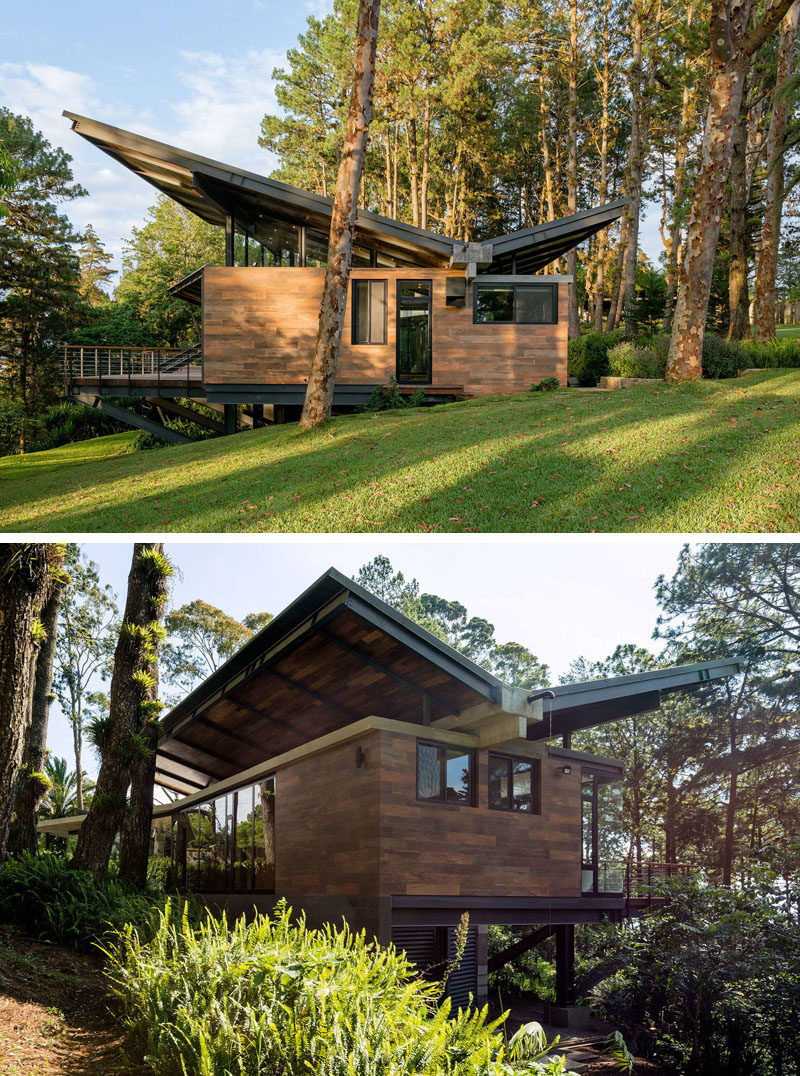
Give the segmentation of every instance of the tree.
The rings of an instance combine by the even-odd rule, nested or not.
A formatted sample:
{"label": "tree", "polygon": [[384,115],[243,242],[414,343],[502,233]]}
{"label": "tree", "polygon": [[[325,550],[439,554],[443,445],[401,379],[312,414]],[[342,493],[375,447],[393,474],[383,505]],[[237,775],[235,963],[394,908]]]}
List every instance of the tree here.
{"label": "tree", "polygon": [[86,705],[96,679],[105,680],[110,674],[118,616],[115,596],[110,586],[101,584],[98,565],[84,556],[76,545],[70,545],[67,550],[66,563],[70,582],[62,601],[59,631],[57,635],[53,689],[62,711],[72,728],[77,785],[76,794],[78,810],[84,810],[83,787],[83,744],[87,716]]}
{"label": "tree", "polygon": [[163,664],[167,680],[187,693],[201,680],[208,676],[245,644],[252,636],[272,619],[269,613],[250,614],[241,622],[199,598],[168,614],[165,621],[168,640],[163,649]]}
{"label": "tree", "polygon": [[41,616],[54,582],[62,568],[63,550],[60,546],[41,543],[8,543],[0,547],[0,865],[5,857],[8,832],[30,724],[36,656],[43,638]]}
{"label": "tree", "polygon": [[711,64],[710,97],[706,116],[699,171],[695,181],[693,202],[687,226],[685,261],[674,313],[666,376],[670,382],[698,378],[702,375],[702,347],[716,252],[730,168],[736,122],[741,108],[746,73],[751,58],[771,35],[791,6],[793,0],[773,0],[759,22],[750,27],[753,0],[736,0],[732,3],[711,0],[710,45]]}
{"label": "tree", "polygon": [[[115,651],[108,720],[101,742],[101,766],[91,807],[79,834],[71,864],[72,868],[91,871],[99,883],[107,873],[109,857],[116,834],[123,828],[120,870],[129,880],[141,882],[145,873],[152,812],[152,794],[157,736],[157,716],[161,705],[157,698],[158,674],[158,648],[165,632],[161,623],[167,596],[167,579],[172,571],[160,543],[135,543],[133,552],[125,610]],[[129,786],[131,790],[130,805],[127,799]]]}
{"label": "tree", "polygon": [[163,194],[148,211],[148,218],[142,227],[132,229],[132,238],[125,243],[121,277],[115,293],[116,302],[134,311],[138,322],[155,346],[187,346],[197,340],[199,325],[193,305],[169,295],[168,288],[190,272],[205,265],[225,265],[224,234],[220,228],[209,224]]}
{"label": "tree", "polygon": [[78,238],[67,218],[58,211],[60,204],[87,193],[74,182],[70,167],[71,158],[60,149],[53,149],[28,119],[0,108],[0,141],[13,161],[14,185],[4,196],[4,215],[0,235],[0,376],[6,382],[7,390],[28,406],[54,395],[58,374],[56,366],[57,346],[76,308],[79,279],[77,261],[72,248]]}
{"label": "tree", "polygon": [[776,76],[772,109],[766,145],[766,157],[767,173],[764,188],[764,214],[760,242],[756,254],[754,288],[754,325],[756,338],[764,343],[775,337],[776,271],[777,267],[784,186],[784,163],[785,141],[790,105],[783,92],[793,71],[800,15],[800,3],[794,2],[783,18],[780,30]]}
{"label": "tree", "polygon": [[80,281],[79,292],[82,299],[91,307],[97,307],[109,301],[109,297],[101,285],[108,282],[117,272],[110,267],[110,255],[106,252],[100,239],[91,224],[88,224],[83,234],[79,248]]}
{"label": "tree", "polygon": [[334,196],[326,271],[315,351],[308,382],[300,424],[304,429],[320,425],[330,417],[343,327],[352,255],[353,235],[369,125],[371,117],[380,0],[360,0],[355,44],[353,84],[344,143]]}
{"label": "tree", "polygon": [[[77,774],[69,769],[68,760],[57,757],[48,757],[44,764],[44,771],[48,786],[41,808],[42,816],[48,818],[62,818],[79,813],[76,802]],[[94,784],[88,779],[88,775],[84,774],[84,791]]]}
{"label": "tree", "polygon": [[9,835],[8,850],[14,854],[36,851],[38,841],[36,827],[38,810],[43,797],[48,790],[48,781],[44,768],[47,753],[46,742],[50,707],[53,699],[52,688],[59,610],[68,579],[65,573],[59,572],[52,580],[47,597],[41,610],[41,641],[36,659],[31,706],[31,716],[22,761],[22,771],[19,778],[14,807],[14,816]]}

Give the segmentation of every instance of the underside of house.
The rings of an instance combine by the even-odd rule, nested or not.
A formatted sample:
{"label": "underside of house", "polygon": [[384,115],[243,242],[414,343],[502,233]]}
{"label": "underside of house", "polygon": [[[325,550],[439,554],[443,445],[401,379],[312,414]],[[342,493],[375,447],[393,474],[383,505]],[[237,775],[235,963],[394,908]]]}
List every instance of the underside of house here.
{"label": "underside of house", "polygon": [[[169,288],[171,294],[201,307],[202,337],[197,347],[183,350],[64,346],[63,369],[67,396],[106,410],[108,398],[134,395],[152,400],[197,399],[221,409],[225,433],[235,430],[237,406],[245,405],[252,424],[294,417],[303,401],[315,345],[327,256],[332,200],[66,111],[75,131],[188,210],[225,230],[225,266],[202,266]],[[567,295],[570,277],[540,274],[553,261],[618,218],[628,201],[622,199],[563,219],[509,233],[481,243],[463,242],[363,210],[358,211],[354,235],[351,283],[333,404],[349,408],[366,403],[373,391],[396,379],[400,391],[440,400],[524,391],[548,376],[566,384],[567,344]]]}
{"label": "underside of house", "polygon": [[[424,975],[440,976],[455,946],[455,929],[465,912],[469,915],[468,947],[447,988],[456,1002],[485,997],[488,972],[550,937],[556,938],[558,1006],[566,1012],[573,1001],[574,926],[635,915],[653,900],[650,885],[683,867],[650,863],[644,872],[630,869],[621,817],[622,763],[572,750],[571,735],[581,729],[658,709],[666,694],[693,690],[739,671],[738,660],[726,659],[537,691],[510,687],[331,568],[274,620],[166,716],[158,749],[156,781],[179,799],[155,808],[153,853],[166,867],[171,883],[235,914],[269,909],[282,897],[313,926],[342,921],[403,949]],[[488,962],[488,925],[503,924],[528,930],[521,941]]]}

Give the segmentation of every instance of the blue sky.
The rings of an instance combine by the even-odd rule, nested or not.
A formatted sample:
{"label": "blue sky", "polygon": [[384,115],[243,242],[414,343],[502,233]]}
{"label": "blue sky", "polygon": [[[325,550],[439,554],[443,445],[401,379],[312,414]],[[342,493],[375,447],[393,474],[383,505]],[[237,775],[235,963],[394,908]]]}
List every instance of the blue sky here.
{"label": "blue sky", "polygon": [[[589,542],[582,537],[551,539],[470,539],[455,541],[413,537],[388,541],[370,536],[321,539],[314,537],[226,542],[166,541],[166,550],[179,570],[174,582],[171,601],[175,607],[199,597],[240,619],[249,612],[268,611],[277,614],[331,565],[353,578],[362,564],[379,554],[388,556],[397,570],[417,578],[422,590],[463,602],[471,614],[483,616],[494,624],[498,641],[520,641],[549,666],[555,682],[576,656],[599,659],[609,655],[618,643],[630,642],[649,647],[658,611],[651,588],[659,573],[672,574],[682,540],[645,535],[609,538],[597,535]],[[111,584],[123,604],[132,548],[130,542],[81,542],[87,554],[100,565],[102,580]],[[54,706],[47,745],[57,755],[72,758],[69,725]]]}
{"label": "blue sky", "polygon": [[[74,156],[74,174],[90,194],[67,209],[78,229],[91,222],[117,260],[133,225],[140,225],[156,194],[151,187],[71,132],[61,113],[64,108],[258,172],[269,173],[276,161],[256,144],[262,114],[276,110],[272,74],[304,28],[309,14],[323,14],[332,8],[331,0],[227,0],[185,2],[144,0],[132,5],[80,0],[67,4],[41,0],[36,3],[6,4],[0,28],[0,102],[14,112],[27,114],[48,138]],[[642,227],[642,249],[655,260],[660,252],[656,208],[650,206]]]}

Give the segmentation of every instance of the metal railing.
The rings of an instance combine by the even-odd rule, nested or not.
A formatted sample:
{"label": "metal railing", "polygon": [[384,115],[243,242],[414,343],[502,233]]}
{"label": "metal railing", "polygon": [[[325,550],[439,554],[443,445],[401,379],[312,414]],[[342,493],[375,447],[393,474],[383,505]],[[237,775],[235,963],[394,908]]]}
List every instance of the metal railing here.
{"label": "metal railing", "polygon": [[686,864],[662,863],[647,863],[640,866],[628,864],[625,874],[625,893],[626,899],[647,900],[659,899],[656,890],[660,884],[672,878],[683,877],[696,873],[696,868]]}
{"label": "metal railing", "polygon": [[161,385],[162,375],[167,375],[165,381],[173,385],[177,379],[186,381],[187,393],[192,381],[197,381],[197,377],[192,377],[192,370],[202,365],[202,352],[200,348],[157,348],[63,345],[60,347],[62,376],[71,394],[76,380],[95,382],[102,388],[103,379],[126,379],[130,388],[138,378],[155,378],[157,388]]}

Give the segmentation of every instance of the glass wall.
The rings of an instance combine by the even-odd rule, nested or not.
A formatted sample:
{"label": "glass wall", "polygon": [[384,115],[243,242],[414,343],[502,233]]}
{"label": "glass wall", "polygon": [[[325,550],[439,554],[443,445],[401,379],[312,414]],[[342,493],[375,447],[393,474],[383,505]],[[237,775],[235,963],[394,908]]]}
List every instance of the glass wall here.
{"label": "glass wall", "polygon": [[269,779],[184,810],[176,816],[174,831],[174,877],[179,887],[202,891],[274,891],[275,877],[275,778]]}
{"label": "glass wall", "polygon": [[[248,221],[236,218],[234,228],[234,266],[241,267],[281,266],[286,267],[326,267],[329,239],[328,233],[276,219]],[[357,268],[384,267],[388,268],[407,264],[392,256],[358,244],[352,244],[352,267]]]}
{"label": "glass wall", "polygon": [[624,886],[625,858],[625,841],[623,829],[622,794],[622,776],[618,774],[583,770],[581,786],[582,822],[582,893],[587,894],[601,894],[622,893]]}

